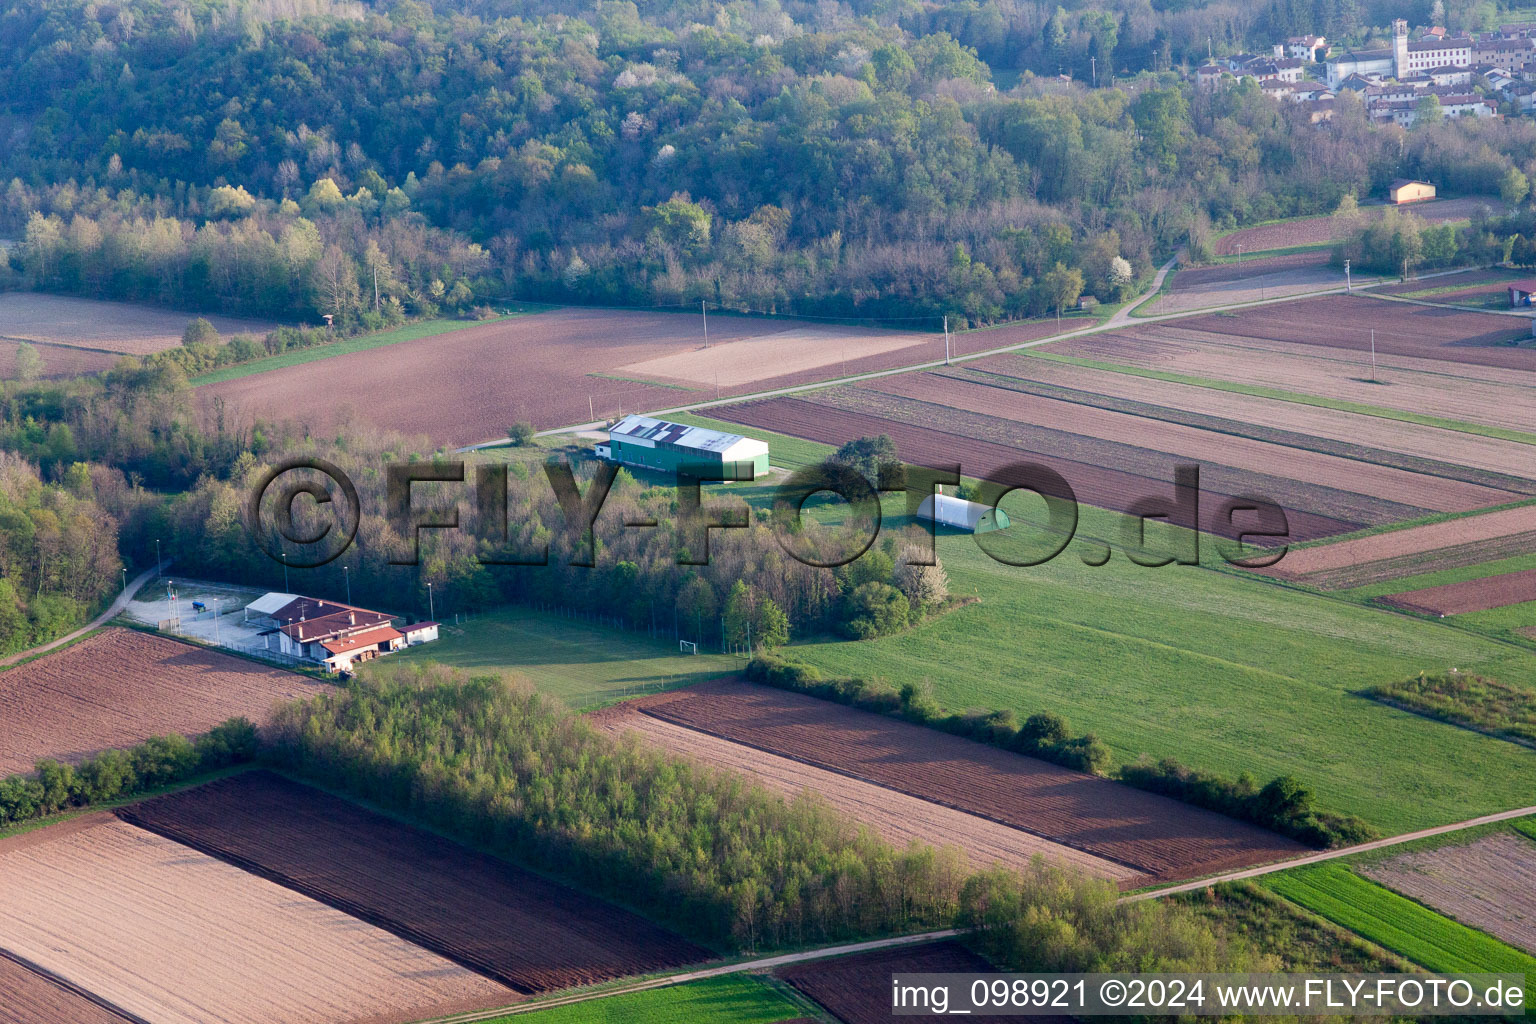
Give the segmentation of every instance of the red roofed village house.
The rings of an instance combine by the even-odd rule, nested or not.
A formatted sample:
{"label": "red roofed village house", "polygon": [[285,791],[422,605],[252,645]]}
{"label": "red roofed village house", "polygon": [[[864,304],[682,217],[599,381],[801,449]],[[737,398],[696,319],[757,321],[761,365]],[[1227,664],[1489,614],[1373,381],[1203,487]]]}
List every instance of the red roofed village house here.
{"label": "red roofed village house", "polygon": [[270,594],[249,606],[257,612],[255,620],[258,625],[270,623],[269,635],[277,635],[280,653],[299,659],[317,663],[332,673],[350,671],[354,665],[412,645],[438,639],[438,624],[432,622],[416,623],[397,630],[389,614],[324,600],[283,594]]}

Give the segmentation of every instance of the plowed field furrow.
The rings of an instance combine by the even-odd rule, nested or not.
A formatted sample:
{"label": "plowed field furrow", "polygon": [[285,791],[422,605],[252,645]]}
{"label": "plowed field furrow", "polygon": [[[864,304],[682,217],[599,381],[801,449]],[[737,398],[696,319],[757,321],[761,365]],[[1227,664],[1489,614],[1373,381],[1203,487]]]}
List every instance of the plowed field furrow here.
{"label": "plowed field furrow", "polygon": [[1536,953],[1536,841],[1501,833],[1470,843],[1409,852],[1384,861],[1363,865],[1360,871],[1375,881],[1528,952]]}
{"label": "plowed field furrow", "polygon": [[1536,404],[1529,401],[1530,374],[1387,355],[1373,369],[1368,349],[1351,351],[1262,342],[1241,346],[1229,345],[1230,337],[1217,333],[1179,331],[1160,325],[1073,339],[1052,345],[1049,351],[1060,354],[1255,387],[1269,388],[1455,420],[1536,433]]}
{"label": "plowed field furrow", "polygon": [[[1337,590],[1368,586],[1390,580],[1476,565],[1526,554],[1536,550],[1536,533],[1526,533],[1421,553],[1410,552],[1401,556],[1349,567],[1312,573],[1297,577],[1309,585],[1326,590]],[[1283,560],[1278,566],[1264,572],[1272,574],[1285,566]]]}
{"label": "plowed field furrow", "polygon": [[1182,328],[1305,345],[1351,348],[1369,344],[1374,329],[1377,352],[1519,370],[1536,370],[1536,348],[1506,343],[1530,339],[1530,319],[1472,312],[1354,296],[1335,295],[1242,310],[1237,317],[1202,316],[1179,322]]}
{"label": "plowed field furrow", "polygon": [[1433,615],[1453,615],[1486,610],[1536,600],[1536,570],[1526,570],[1394,594],[1381,599],[1385,604]]}
{"label": "plowed field furrow", "polygon": [[1274,571],[1287,576],[1299,576],[1363,565],[1387,559],[1394,559],[1417,553],[1432,553],[1458,546],[1503,538],[1536,531],[1536,504],[1532,504],[1430,524],[1385,532],[1334,543],[1290,551]]}
{"label": "plowed field furrow", "polygon": [[[852,391],[872,390],[949,408],[980,417],[1005,418],[1018,424],[1078,435],[1213,466],[1223,465],[1276,478],[1295,480],[1336,491],[1353,501],[1352,495],[1365,495],[1407,506],[1457,512],[1509,502],[1519,496],[1511,492],[1385,466],[1267,439],[1259,439],[1046,397],[933,374],[910,374],[880,380]],[[927,418],[911,420],[922,425],[934,425]],[[819,393],[833,397],[844,389]]]}
{"label": "plowed field furrow", "polygon": [[1246,823],[1106,780],[887,717],[784,691],[722,679],[633,701],[638,710],[664,720],[1026,830],[1051,841],[1132,866],[1160,879],[1191,877],[1304,852],[1301,845]]}
{"label": "plowed field furrow", "polygon": [[516,1001],[516,994],[429,951],[286,889],[150,832],[109,819],[26,842],[0,846],[0,945],[66,981],[154,1024],[334,1024],[369,1017],[397,1022]]}
{"label": "plowed field furrow", "polygon": [[0,776],[31,769],[36,760],[47,757],[73,763],[103,749],[132,746],[154,736],[168,733],[199,734],[231,717],[244,716],[260,724],[267,720],[276,704],[332,689],[307,677],[258,664],[156,635],[121,629],[111,629],[0,674]]}
{"label": "plowed field furrow", "polygon": [[369,811],[357,805],[266,772],[249,772],[204,786],[126,807],[117,812],[122,818],[257,873],[424,946],[521,991],[539,993],[705,960],[709,953],[634,914],[491,857]]}
{"label": "plowed field furrow", "polygon": [[122,1012],[74,987],[27,967],[0,950],[0,1024],[146,1024],[143,1019]]}
{"label": "plowed field furrow", "polygon": [[1487,471],[1492,487],[1510,477],[1523,481],[1536,481],[1536,445],[1355,413],[1150,378],[1027,356],[1006,355],[986,358],[949,372],[1034,382],[1071,391],[1075,395],[1105,396],[1099,400],[1120,400],[1135,406],[1172,409],[1191,415],[1275,430],[1281,435],[1300,434],[1342,443],[1346,449],[1363,445],[1373,452],[1391,452],[1437,465]]}
{"label": "plowed field furrow", "polygon": [[[1171,467],[1167,479],[1116,470],[1055,455],[1047,455],[1010,446],[897,422],[877,415],[834,410],[798,399],[772,399],[729,406],[713,411],[716,418],[837,445],[852,437],[890,434],[904,459],[915,464],[938,465],[960,462],[966,474],[984,477],[1017,462],[1039,462],[1057,470],[1069,483],[1080,502],[1122,512],[1149,495],[1171,496]],[[1292,541],[1316,539],[1356,530],[1366,524],[1358,519],[1343,520],[1306,511],[1288,500],[1294,495],[1271,491],[1267,496],[1285,507]],[[1202,493],[1207,515],[1211,517],[1228,495],[1202,479]],[[1205,525],[1210,532],[1231,536],[1231,526],[1208,521]]]}
{"label": "plowed field furrow", "polygon": [[[1459,463],[1366,446],[1357,434],[1350,440],[1335,439],[1319,433],[1287,429],[1051,384],[974,368],[955,368],[934,372],[937,377],[950,378],[977,385],[1170,424],[1302,450],[1422,476],[1441,478],[1517,494],[1536,495],[1536,478],[1521,477],[1505,471],[1488,471]],[[1496,442],[1533,457],[1531,469],[1536,470],[1536,446],[1525,446],[1512,442]],[[1437,434],[1464,438],[1476,436],[1426,427]],[[1041,366],[1062,366],[1036,359],[1029,362]],[[889,390],[876,383],[865,386],[875,390]],[[1369,421],[1372,417],[1352,416],[1355,421]],[[1206,389],[1212,396],[1224,394]]]}
{"label": "plowed field furrow", "polygon": [[819,795],[845,818],[868,825],[894,846],[905,848],[913,840],[935,847],[958,846],[973,866],[981,869],[996,863],[1022,869],[1036,856],[1075,866],[1095,875],[1129,885],[1141,877],[1137,870],[1046,840],[1033,834],[881,786],[739,744],[640,712],[625,704],[594,713],[587,717],[598,728],[614,734],[632,733],[646,742],[705,763],[751,777],[768,788],[792,798],[806,790]]}

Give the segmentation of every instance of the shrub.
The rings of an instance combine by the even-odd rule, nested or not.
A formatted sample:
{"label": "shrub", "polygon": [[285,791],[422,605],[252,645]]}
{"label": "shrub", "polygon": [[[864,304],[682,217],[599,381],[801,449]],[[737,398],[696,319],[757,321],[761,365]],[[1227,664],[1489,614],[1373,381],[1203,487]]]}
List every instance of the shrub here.
{"label": "shrub", "polygon": [[857,587],[848,597],[843,630],[850,637],[861,640],[877,638],[898,632],[906,626],[910,619],[911,607],[905,595],[887,583],[868,582]]}
{"label": "shrub", "polygon": [[518,421],[510,426],[507,430],[507,435],[513,446],[522,447],[534,442],[535,430],[533,425],[526,421]]}

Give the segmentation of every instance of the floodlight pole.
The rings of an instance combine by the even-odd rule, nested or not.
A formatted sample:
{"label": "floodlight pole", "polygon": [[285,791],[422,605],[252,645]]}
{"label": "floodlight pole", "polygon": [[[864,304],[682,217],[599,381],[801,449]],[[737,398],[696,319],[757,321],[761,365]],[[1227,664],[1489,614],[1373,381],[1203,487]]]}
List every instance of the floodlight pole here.
{"label": "floodlight pole", "polygon": [[349,606],[351,602],[349,568],[347,566],[343,566],[344,578],[346,586],[347,600]]}
{"label": "floodlight pole", "polygon": [[126,567],[121,570],[123,576],[122,591],[123,594],[126,594],[127,578],[126,571]]}
{"label": "floodlight pole", "polygon": [[285,593],[291,593],[289,582],[288,568],[286,562],[286,552],[284,551],[280,553],[284,571],[285,589]]}
{"label": "floodlight pole", "polygon": [[163,572],[161,558],[161,543],[159,539],[156,539],[157,561],[157,578],[163,575]]}
{"label": "floodlight pole", "polygon": [[428,582],[427,587],[429,599],[429,619],[435,621],[435,605],[433,600],[432,583]]}
{"label": "floodlight pole", "polygon": [[216,645],[221,645],[219,625],[220,603],[220,599],[213,599],[214,608],[215,638]]}

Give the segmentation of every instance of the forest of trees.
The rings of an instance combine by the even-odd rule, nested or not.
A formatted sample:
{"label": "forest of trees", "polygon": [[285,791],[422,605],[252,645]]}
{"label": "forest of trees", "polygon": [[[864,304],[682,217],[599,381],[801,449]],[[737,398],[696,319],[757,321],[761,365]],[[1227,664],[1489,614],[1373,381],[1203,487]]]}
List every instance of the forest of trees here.
{"label": "forest of trees", "polygon": [[[17,283],[90,295],[144,298],[235,312],[376,322],[521,298],[647,306],[704,302],[769,311],[888,317],[954,315],[976,323],[1043,314],[1086,293],[1117,299],[1193,231],[1334,208],[1345,194],[1373,197],[1395,176],[1434,179],[1445,193],[1494,192],[1511,168],[1530,174],[1536,138],[1530,122],[1451,122],[1409,131],[1369,125],[1360,106],[1342,99],[1333,122],[1319,128],[1251,86],[1198,95],[1167,68],[1212,44],[1235,49],[1302,18],[1300,6],[1123,2],[1076,10],[1009,0],[925,6],[913,2],[668,4],[467,1],[432,8],[412,0],[376,7],[333,0],[246,0],[194,5],[137,0],[106,7],[75,0],[30,0],[0,13],[0,233],[16,241],[4,271]],[[1333,37],[1383,22],[1385,4],[1333,2],[1301,5]],[[1451,20],[1481,17],[1471,6],[1452,4]]]}
{"label": "forest of trees", "polygon": [[43,483],[35,465],[13,453],[0,450],[0,654],[23,650],[77,626],[121,585],[117,521],[97,500],[97,481],[106,475],[79,461],[68,464],[58,483]]}

